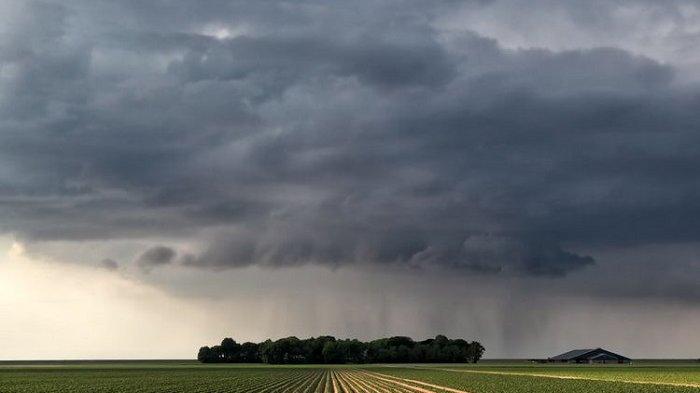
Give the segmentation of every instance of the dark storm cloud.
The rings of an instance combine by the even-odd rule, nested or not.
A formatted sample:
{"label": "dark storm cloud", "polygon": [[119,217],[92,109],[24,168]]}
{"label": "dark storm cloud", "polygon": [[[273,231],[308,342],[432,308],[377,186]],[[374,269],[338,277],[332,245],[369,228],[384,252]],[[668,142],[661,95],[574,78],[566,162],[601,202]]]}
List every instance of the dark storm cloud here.
{"label": "dark storm cloud", "polygon": [[155,267],[166,265],[170,264],[176,256],[175,250],[164,246],[156,246],[147,250],[142,254],[139,257],[136,262],[143,270],[149,270]]}
{"label": "dark storm cloud", "polygon": [[0,228],[31,241],[144,238],[195,240],[202,250],[177,256],[173,249],[161,246],[145,251],[137,263],[148,267],[180,261],[191,266],[223,268],[253,265],[290,266],[312,263],[334,266],[367,263],[528,275],[561,276],[594,264],[594,256],[577,250],[597,247],[700,240],[698,171],[700,156],[699,116],[700,89],[675,87],[673,67],[614,48],[554,52],[543,49],[505,50],[495,40],[472,33],[441,34],[430,24],[434,15],[450,11],[449,2],[433,9],[423,2],[388,3],[379,8],[363,3],[348,8],[321,3],[229,2],[200,4],[127,2],[110,4],[81,2],[19,3],[11,7],[16,22],[3,30],[0,45],[0,163]]}

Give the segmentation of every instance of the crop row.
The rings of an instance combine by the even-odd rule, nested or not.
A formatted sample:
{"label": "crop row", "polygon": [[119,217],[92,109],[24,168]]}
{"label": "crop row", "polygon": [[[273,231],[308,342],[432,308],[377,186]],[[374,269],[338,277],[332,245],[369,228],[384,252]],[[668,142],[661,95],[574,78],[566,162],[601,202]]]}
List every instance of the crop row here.
{"label": "crop row", "polygon": [[583,378],[595,380],[642,382],[695,385],[700,386],[700,364],[696,363],[681,365],[645,365],[611,365],[605,366],[573,365],[531,365],[527,364],[511,365],[451,365],[447,366],[441,365],[432,365],[427,367],[442,369],[449,368],[457,371],[480,372],[491,372],[505,374],[520,374],[540,376],[563,377]]}
{"label": "crop row", "polygon": [[204,367],[188,368],[101,368],[72,368],[0,369],[0,393],[128,393],[355,393],[523,393],[527,392],[550,393],[700,393],[700,388],[655,384],[552,378],[522,375],[501,375],[480,373],[473,370],[466,372],[442,370],[431,368],[385,367],[376,366],[346,367]]}
{"label": "crop row", "polygon": [[258,370],[238,369],[203,369],[188,371],[166,370],[59,370],[34,370],[22,372],[0,372],[0,393],[35,393],[39,392],[62,393],[85,393],[89,392],[130,393],[188,392],[197,393],[241,393],[245,392],[262,393],[271,393],[283,391],[289,387],[295,389],[310,380],[318,379],[323,375],[323,371],[316,369],[262,369]]}
{"label": "crop row", "polygon": [[460,391],[453,389],[446,390],[420,382],[406,380],[363,370],[333,370],[326,373],[327,377],[323,385],[318,385],[315,393],[434,393],[455,392],[459,393]]}
{"label": "crop row", "polygon": [[700,393],[700,388],[687,386],[675,386],[668,384],[648,382],[642,383],[634,383],[618,381],[600,381],[596,380],[555,378],[529,375],[515,375],[469,372],[471,373],[431,369],[403,368],[387,368],[376,369],[381,373],[414,380],[418,380],[442,386],[478,393],[523,393],[527,392],[550,393],[689,393]]}

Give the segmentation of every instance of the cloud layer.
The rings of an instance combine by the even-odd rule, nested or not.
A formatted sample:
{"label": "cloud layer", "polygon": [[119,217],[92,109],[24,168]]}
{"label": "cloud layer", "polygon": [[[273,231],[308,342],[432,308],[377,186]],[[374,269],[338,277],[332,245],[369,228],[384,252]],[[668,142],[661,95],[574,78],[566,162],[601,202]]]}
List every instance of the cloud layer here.
{"label": "cloud layer", "polygon": [[[8,22],[0,33],[0,198],[1,230],[29,241],[72,240],[154,239],[154,248],[142,250],[136,262],[146,269],[175,262],[197,267],[294,266],[311,263],[333,266],[369,263],[525,275],[561,276],[594,264],[595,255],[581,250],[699,241],[700,237],[698,171],[700,167],[700,88],[676,84],[674,66],[620,49],[608,47],[554,51],[546,49],[506,49],[496,40],[469,30],[442,30],[438,22],[457,5],[429,6],[420,2],[389,3],[379,8],[362,3],[351,7],[320,2],[276,3],[217,2],[194,6],[190,2],[110,4],[68,1],[4,4]],[[195,246],[180,250],[177,242],[187,240]]]}

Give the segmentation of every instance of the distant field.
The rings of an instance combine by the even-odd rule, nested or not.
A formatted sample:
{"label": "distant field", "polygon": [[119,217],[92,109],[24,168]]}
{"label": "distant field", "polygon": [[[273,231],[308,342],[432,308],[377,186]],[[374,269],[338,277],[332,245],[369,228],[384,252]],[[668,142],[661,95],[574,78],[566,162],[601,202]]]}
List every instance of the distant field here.
{"label": "distant field", "polygon": [[419,365],[303,366],[227,365],[203,365],[190,361],[115,361],[111,362],[0,362],[0,393],[59,392],[63,393],[102,392],[137,392],[141,393],[180,392],[240,392],[263,393],[290,392],[309,393],[460,393],[532,392],[545,393],[641,393],[700,392],[700,364],[675,362],[642,362],[632,365],[596,366],[551,366],[533,365],[522,362],[487,362],[477,365]]}

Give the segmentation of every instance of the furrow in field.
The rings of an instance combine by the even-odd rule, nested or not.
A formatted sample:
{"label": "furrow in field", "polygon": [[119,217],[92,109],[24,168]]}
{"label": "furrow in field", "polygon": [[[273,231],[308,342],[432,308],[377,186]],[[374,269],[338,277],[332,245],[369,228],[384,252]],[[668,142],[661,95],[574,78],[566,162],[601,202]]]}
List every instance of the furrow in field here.
{"label": "furrow in field", "polygon": [[251,390],[251,392],[256,393],[268,393],[272,392],[279,387],[293,382],[302,377],[299,374],[295,373],[288,377],[283,379],[268,383],[258,387],[257,389]]}
{"label": "furrow in field", "polygon": [[321,383],[324,376],[324,372],[322,371],[317,371],[315,377],[312,381],[312,383],[308,386],[306,390],[304,390],[304,393],[313,393],[317,391],[318,387]]}
{"label": "furrow in field", "polygon": [[385,389],[391,392],[400,393],[413,393],[420,392],[422,388],[417,388],[411,385],[407,384],[398,384],[392,380],[386,380],[378,378],[376,376],[368,374],[362,374],[360,377],[365,379],[368,383],[372,383]]}
{"label": "furrow in field", "polygon": [[358,393],[353,387],[351,384],[349,384],[345,376],[346,372],[342,371],[339,371],[337,375],[338,375],[338,379],[339,385],[344,393]]}
{"label": "furrow in field", "polygon": [[348,393],[364,393],[364,391],[354,384],[354,382],[348,378],[348,372],[346,371],[342,371],[339,373],[340,381],[344,388],[344,391]]}
{"label": "furrow in field", "polygon": [[436,393],[435,391],[409,383],[387,378],[383,378],[363,372],[353,371],[333,371],[333,393]]}
{"label": "furrow in field", "polygon": [[322,386],[323,380],[325,376],[325,372],[321,370],[319,370],[314,380],[314,381],[307,391],[304,392],[307,393],[313,393],[317,392],[320,386]]}
{"label": "furrow in field", "polygon": [[335,371],[330,371],[331,374],[332,390],[333,393],[342,393],[339,387]]}
{"label": "furrow in field", "polygon": [[306,385],[309,384],[310,380],[310,374],[308,373],[304,373],[304,377],[301,380],[294,384],[283,389],[284,390],[279,390],[280,393],[285,393],[292,392],[297,393],[301,392]]}
{"label": "furrow in field", "polygon": [[271,388],[275,389],[279,388],[281,386],[292,385],[297,383],[305,378],[304,374],[300,372],[292,372],[294,373],[289,373],[293,376],[290,378],[288,378],[283,381],[279,381],[279,383],[277,383]]}
{"label": "furrow in field", "polygon": [[305,374],[296,372],[291,375],[290,377],[280,381],[270,383],[261,387],[262,390],[256,390],[255,393],[275,393],[281,391],[278,389],[283,389],[288,386],[292,386],[306,378]]}
{"label": "furrow in field", "polygon": [[351,387],[354,392],[363,393],[377,393],[370,389],[365,385],[361,383],[353,376],[354,372],[350,371],[346,371],[343,375],[343,377],[346,381],[347,384]]}
{"label": "furrow in field", "polygon": [[404,386],[399,385],[391,381],[389,382],[379,379],[372,375],[368,374],[364,372],[358,372],[355,376],[356,379],[361,380],[365,384],[371,387],[379,390],[384,393],[388,392],[391,393],[417,393],[414,389]]}
{"label": "furrow in field", "polygon": [[324,378],[322,384],[322,386],[318,388],[316,393],[332,393],[332,389],[330,379],[330,373],[327,369],[325,372],[324,370]]}
{"label": "furrow in field", "polygon": [[[394,381],[386,385],[397,392],[402,393],[439,393],[432,389],[427,389],[422,387],[409,384],[402,382],[398,382]],[[441,393],[445,392],[440,392]]]}
{"label": "furrow in field", "polygon": [[[415,389],[424,393],[431,393],[432,391],[422,388],[415,386],[415,385],[419,385],[425,387],[456,393],[470,393],[466,391],[428,383],[416,380],[410,379],[401,378],[385,374],[374,372],[367,371],[368,374],[372,375],[376,378],[382,379],[386,381],[392,381],[397,384],[411,388]],[[409,383],[413,385],[409,385]]]}
{"label": "furrow in field", "polygon": [[338,371],[337,374],[339,386],[340,387],[342,392],[345,393],[357,393],[350,384],[348,384],[344,374],[346,373],[343,371]]}
{"label": "furrow in field", "polygon": [[307,373],[306,378],[299,385],[294,388],[293,392],[298,393],[303,393],[305,392],[312,386],[315,379],[315,372],[311,372]]}
{"label": "furrow in field", "polygon": [[388,391],[384,391],[380,390],[358,377],[358,371],[346,371],[343,376],[354,391],[360,393],[392,393]]}
{"label": "furrow in field", "polygon": [[441,368],[430,368],[414,367],[416,368],[437,370],[455,372],[496,375],[515,376],[526,376],[544,378],[575,380],[581,380],[601,382],[616,382],[633,384],[669,386],[686,387],[700,387],[700,384],[687,383],[667,382],[645,381],[626,380],[610,378],[580,377],[576,376],[557,375],[536,373],[513,372],[507,371],[468,370]]}
{"label": "furrow in field", "polygon": [[[297,377],[293,375],[279,380],[274,380],[269,382],[264,379],[255,379],[254,383],[250,382],[249,384],[253,387],[250,391],[253,393],[267,393],[274,387],[286,382],[286,381]],[[237,387],[235,383],[233,385]]]}
{"label": "furrow in field", "polygon": [[391,390],[380,384],[375,381],[370,382],[370,379],[364,378],[357,372],[354,372],[347,376],[363,387],[367,392],[374,393],[392,393]]}
{"label": "furrow in field", "polygon": [[326,370],[326,378],[323,382],[323,391],[318,393],[333,393],[333,384],[331,381],[331,372],[328,370]]}
{"label": "furrow in field", "polygon": [[302,373],[302,377],[294,382],[289,384],[282,387],[277,388],[274,392],[276,393],[280,393],[285,392],[285,393],[298,392],[298,390],[308,382],[308,376],[306,373]]}
{"label": "furrow in field", "polygon": [[364,381],[365,385],[372,386],[384,392],[397,393],[416,393],[416,389],[407,385],[403,386],[392,381],[388,382],[384,381],[366,373],[358,373],[354,378]]}

